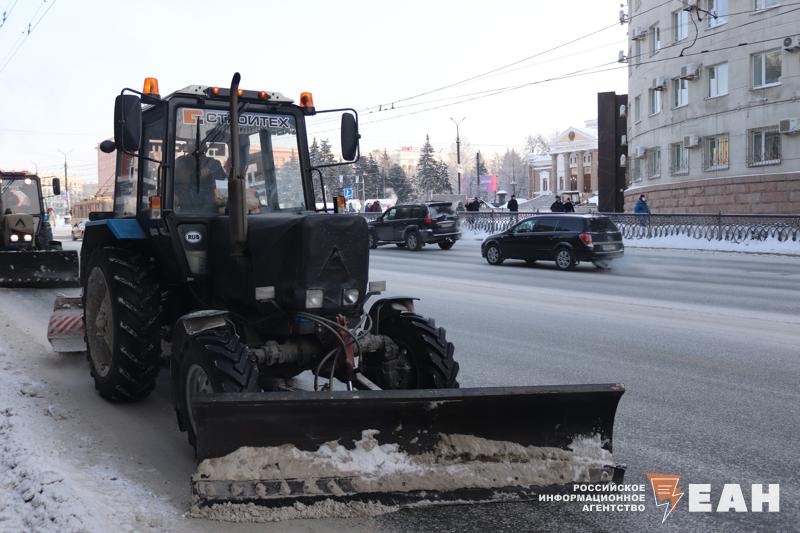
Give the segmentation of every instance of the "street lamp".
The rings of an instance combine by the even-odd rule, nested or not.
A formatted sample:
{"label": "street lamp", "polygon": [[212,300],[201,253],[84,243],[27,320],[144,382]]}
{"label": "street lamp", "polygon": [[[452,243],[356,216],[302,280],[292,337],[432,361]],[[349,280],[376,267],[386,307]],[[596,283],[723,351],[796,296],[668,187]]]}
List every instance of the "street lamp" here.
{"label": "street lamp", "polygon": [[457,133],[457,164],[458,186],[458,194],[461,195],[461,172],[460,149],[460,140],[459,127],[461,123],[465,120],[465,117],[458,121],[457,121],[450,116],[450,120],[456,125]]}
{"label": "street lamp", "polygon": [[66,211],[65,215],[71,216],[70,196],[68,184],[68,174],[67,155],[74,150],[70,150],[67,152],[65,152],[60,149],[57,150],[64,156],[64,189],[66,193]]}

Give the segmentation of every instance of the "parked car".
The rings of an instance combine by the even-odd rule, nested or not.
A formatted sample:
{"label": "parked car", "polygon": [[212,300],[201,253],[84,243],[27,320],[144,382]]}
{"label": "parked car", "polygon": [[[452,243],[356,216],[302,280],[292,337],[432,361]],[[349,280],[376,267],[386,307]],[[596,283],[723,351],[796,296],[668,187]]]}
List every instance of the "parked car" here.
{"label": "parked car", "polygon": [[385,244],[395,244],[413,251],[420,250],[425,244],[436,243],[442,250],[449,250],[461,236],[460,222],[456,213],[450,202],[430,202],[432,203],[398,205],[387,210],[375,220],[369,222],[369,233],[370,249]]}
{"label": "parked car", "polygon": [[79,239],[83,239],[85,228],[86,220],[80,222],[73,225],[71,229],[72,240],[75,241]]}
{"label": "parked car", "polygon": [[604,269],[609,267],[610,261],[623,256],[624,246],[620,231],[608,217],[594,214],[548,214],[530,217],[520,222],[503,232],[486,238],[481,247],[482,256],[492,265],[498,265],[507,259],[520,259],[532,264],[538,260],[555,261],[556,267],[562,270],[571,270],[582,261],[591,261],[597,268]]}

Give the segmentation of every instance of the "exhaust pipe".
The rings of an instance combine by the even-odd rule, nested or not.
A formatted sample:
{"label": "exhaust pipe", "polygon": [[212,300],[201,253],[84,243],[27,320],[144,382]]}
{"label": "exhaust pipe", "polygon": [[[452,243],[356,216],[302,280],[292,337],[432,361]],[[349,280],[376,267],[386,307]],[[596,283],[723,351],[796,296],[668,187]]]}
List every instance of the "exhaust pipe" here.
{"label": "exhaust pipe", "polygon": [[232,78],[230,93],[230,116],[232,165],[228,181],[228,214],[230,218],[230,229],[232,249],[232,255],[242,257],[247,239],[247,223],[245,211],[245,183],[241,174],[240,153],[240,146],[238,130],[238,121],[239,117],[238,106],[238,90],[241,76],[237,71]]}

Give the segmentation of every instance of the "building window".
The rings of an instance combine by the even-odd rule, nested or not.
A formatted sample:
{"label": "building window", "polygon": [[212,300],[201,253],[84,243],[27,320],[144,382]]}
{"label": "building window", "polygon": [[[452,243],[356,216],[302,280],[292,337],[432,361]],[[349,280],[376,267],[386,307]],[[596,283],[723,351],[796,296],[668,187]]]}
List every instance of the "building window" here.
{"label": "building window", "polygon": [[727,23],[729,11],[728,6],[728,0],[708,0],[708,12],[710,13],[708,16],[708,27],[713,28]]}
{"label": "building window", "polygon": [[647,179],[659,178],[661,174],[661,152],[660,147],[655,147],[646,150],[645,154],[646,170]]}
{"label": "building window", "polygon": [[661,48],[661,42],[660,27],[657,25],[655,25],[650,27],[649,35],[650,39],[650,51],[651,55],[657,53]]}
{"label": "building window", "polygon": [[678,78],[672,79],[672,108],[678,108],[688,105],[688,80]]}
{"label": "building window", "polygon": [[776,85],[780,83],[782,60],[782,54],[780,49],[752,54],[753,88],[761,88]]}
{"label": "building window", "polygon": [[728,63],[720,63],[706,68],[708,83],[708,97],[716,97],[726,95],[728,94]]}
{"label": "building window", "polygon": [[754,0],[754,10],[759,11],[768,9],[782,5],[780,0]]}
{"label": "building window", "polygon": [[777,126],[768,127],[748,130],[748,157],[747,162],[748,166],[758,166],[776,164],[780,164],[781,160],[781,135],[778,130]]}
{"label": "building window", "polygon": [[651,89],[649,91],[649,115],[655,115],[661,111],[661,90]]}
{"label": "building window", "polygon": [[642,52],[641,39],[636,39],[634,42],[634,57],[633,57],[635,64],[637,64],[638,65],[641,61]]}
{"label": "building window", "polygon": [[584,154],[583,159],[584,165],[591,165],[592,160],[592,156],[591,152],[589,152]]}
{"label": "building window", "polygon": [[720,134],[722,135],[709,136],[704,139],[704,160],[703,171],[709,171],[727,169],[729,166],[729,134]]}
{"label": "building window", "polygon": [[634,99],[633,115],[634,119],[634,123],[640,122],[641,118],[641,97],[637,95]]}
{"label": "building window", "polygon": [[675,175],[688,174],[688,152],[683,142],[679,143],[674,143],[670,145],[670,174]]}
{"label": "building window", "polygon": [[688,37],[689,19],[689,12],[684,10],[680,10],[672,13],[673,41],[677,42]]}
{"label": "building window", "polygon": [[576,154],[572,153],[570,156],[569,160],[570,166],[573,166],[577,164],[577,158]]}

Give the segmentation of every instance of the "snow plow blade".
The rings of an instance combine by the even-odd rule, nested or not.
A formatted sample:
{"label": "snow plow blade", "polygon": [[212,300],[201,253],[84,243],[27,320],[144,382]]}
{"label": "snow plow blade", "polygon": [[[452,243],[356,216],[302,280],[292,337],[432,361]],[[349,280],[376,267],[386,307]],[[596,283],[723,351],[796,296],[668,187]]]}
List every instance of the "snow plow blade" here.
{"label": "snow plow blade", "polygon": [[260,512],[265,520],[317,516],[306,512],[310,506],[335,510],[331,516],[353,516],[353,503],[369,515],[410,505],[472,501],[525,500],[542,493],[568,490],[573,482],[621,482],[625,468],[612,462],[611,451],[614,416],[625,387],[619,384],[420,390],[214,394],[198,397],[192,406],[197,430],[197,455],[202,461],[192,479],[193,514],[229,520],[230,506],[245,505],[254,516]]}
{"label": "snow plow blade", "polygon": [[80,286],[78,272],[78,253],[74,251],[65,251],[59,250],[41,251],[0,251],[0,287],[21,288],[75,287]]}
{"label": "snow plow blade", "polygon": [[55,352],[81,352],[86,350],[82,300],[81,296],[66,296],[59,293],[56,298],[48,326],[47,338]]}

